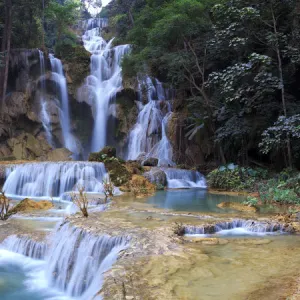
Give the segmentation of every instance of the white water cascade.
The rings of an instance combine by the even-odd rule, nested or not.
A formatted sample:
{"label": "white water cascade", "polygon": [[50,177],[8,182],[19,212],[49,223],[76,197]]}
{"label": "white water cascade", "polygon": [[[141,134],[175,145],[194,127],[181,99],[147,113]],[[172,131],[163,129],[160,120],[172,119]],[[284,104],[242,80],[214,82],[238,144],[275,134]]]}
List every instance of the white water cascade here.
{"label": "white water cascade", "polygon": [[52,244],[47,261],[47,277],[52,286],[63,291],[68,295],[74,297],[78,297],[83,300],[94,299],[94,296],[100,291],[103,280],[102,274],[109,269],[116,260],[120,251],[126,248],[129,239],[125,237],[111,237],[107,235],[96,236],[81,229],[72,227],[69,224],[59,225],[52,239]]}
{"label": "white water cascade", "polygon": [[124,55],[128,53],[130,49],[130,45],[123,45],[112,47],[113,38],[107,43],[101,36],[101,29],[107,25],[107,19],[91,19],[87,21],[86,26],[87,30],[82,37],[86,50],[92,53],[91,60],[91,74],[86,78],[85,83],[81,90],[89,90],[89,99],[87,102],[92,106],[94,119],[95,123],[92,136],[91,149],[93,152],[98,151],[106,145],[107,135],[107,124],[109,113],[109,108],[111,100],[113,100],[117,92],[122,89],[121,61]]}
{"label": "white water cascade", "polygon": [[44,258],[46,254],[47,247],[46,243],[32,240],[29,236],[19,236],[21,237],[14,235],[7,237],[1,244],[1,248],[4,248],[10,251],[24,255],[34,259],[44,259]]}
{"label": "white water cascade", "polygon": [[168,188],[174,189],[185,188],[205,188],[207,187],[205,177],[200,173],[196,171],[180,169],[172,168],[163,169],[166,175],[168,184]]}
{"label": "white water cascade", "polygon": [[73,299],[84,300],[101,299],[97,294],[101,289],[103,282],[103,273],[110,269],[117,259],[119,252],[125,249],[129,243],[129,238],[120,236],[114,237],[103,235],[97,236],[87,232],[85,230],[71,226],[67,223],[63,224],[59,224],[53,234],[48,240],[49,247],[43,242],[38,242],[24,236],[19,237],[15,236],[11,236],[5,239],[0,245],[0,267],[3,259],[7,263],[18,265],[24,270],[25,276],[29,277],[26,282],[29,284],[28,288],[44,295],[43,299],[55,299],[60,300]]}
{"label": "white water cascade", "polygon": [[130,133],[128,147],[128,160],[135,160],[140,154],[145,153],[147,157],[154,157],[159,160],[158,165],[161,166],[173,166],[174,162],[172,161],[173,153],[172,147],[168,139],[166,130],[168,121],[172,113],[171,108],[170,92],[164,89],[159,81],[155,79],[155,86],[152,81],[151,78],[147,77],[144,84],[147,91],[147,104],[144,105],[139,101],[140,110],[136,124]]}
{"label": "white water cascade", "polygon": [[214,225],[202,226],[185,226],[185,234],[191,236],[196,235],[196,236],[217,234],[220,235],[264,235],[277,233],[284,233],[284,226],[278,223],[274,222],[268,222],[252,220],[235,219],[231,221],[227,222],[218,223]]}
{"label": "white water cascade", "polygon": [[44,95],[46,91],[45,82],[45,60],[43,52],[39,49],[39,60],[40,66],[41,86],[41,92],[40,101],[41,109],[40,116],[46,135],[47,140],[49,144],[49,145],[53,146],[52,133],[51,122],[50,117],[48,111],[48,106],[47,102],[44,98]]}
{"label": "white water cascade", "polygon": [[3,191],[9,196],[15,198],[23,198],[28,197],[45,198],[64,199],[65,193],[76,190],[78,186],[84,186],[86,192],[103,193],[103,187],[102,183],[107,174],[103,163],[91,162],[45,162],[43,163],[32,163],[16,165],[6,169],[6,180],[3,187]]}
{"label": "white water cascade", "polygon": [[52,72],[52,78],[56,83],[59,96],[61,105],[60,112],[60,122],[63,136],[64,146],[72,152],[76,156],[80,155],[80,150],[79,143],[71,132],[70,123],[69,105],[68,98],[67,82],[64,74],[62,62],[51,54],[49,54],[51,64]]}

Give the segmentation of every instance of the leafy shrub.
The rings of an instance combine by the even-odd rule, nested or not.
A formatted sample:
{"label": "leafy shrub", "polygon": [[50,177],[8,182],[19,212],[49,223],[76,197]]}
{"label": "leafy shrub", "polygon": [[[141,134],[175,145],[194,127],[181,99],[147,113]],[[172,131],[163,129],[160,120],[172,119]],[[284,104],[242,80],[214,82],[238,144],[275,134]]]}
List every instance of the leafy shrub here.
{"label": "leafy shrub", "polygon": [[247,198],[243,203],[243,204],[253,207],[257,206],[258,202],[258,199],[255,197],[248,196]]}
{"label": "leafy shrub", "polygon": [[233,164],[228,164],[230,165],[220,167],[216,169],[209,173],[208,178],[207,176],[209,187],[222,190],[239,190],[248,189],[253,187],[256,180],[261,179],[267,178],[268,174],[267,170],[259,168],[256,169],[240,167]]}

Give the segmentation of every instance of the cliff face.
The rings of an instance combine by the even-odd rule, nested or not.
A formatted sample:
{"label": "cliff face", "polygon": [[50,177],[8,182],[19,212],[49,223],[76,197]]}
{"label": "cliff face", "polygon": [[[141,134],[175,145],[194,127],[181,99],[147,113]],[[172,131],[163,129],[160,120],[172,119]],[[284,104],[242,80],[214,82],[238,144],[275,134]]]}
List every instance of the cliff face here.
{"label": "cliff face", "polygon": [[[0,156],[1,160],[14,159],[45,160],[49,159],[54,160],[58,157],[62,159],[69,159],[70,153],[66,151],[53,151],[53,148],[63,148],[63,142],[60,111],[61,104],[57,92],[57,83],[52,76],[50,61],[45,55],[45,72],[41,75],[41,59],[39,50],[20,50],[11,52],[8,86],[9,95],[7,98],[0,117]],[[91,134],[94,128],[93,101],[90,91],[85,90],[84,82],[90,73],[90,53],[86,51],[82,45],[61,50],[61,58],[67,83],[70,115],[70,130],[76,137],[82,149],[89,149]],[[213,146],[209,140],[209,134],[203,130],[190,140],[186,136],[188,123],[184,101],[179,101],[176,97],[173,101],[173,111],[166,128],[166,134],[172,145],[174,155],[173,159],[176,163],[191,166],[203,165],[213,152]],[[107,139],[107,144],[117,147],[119,157],[126,157],[126,151],[128,144],[128,137],[137,120],[140,105],[147,102],[146,95],[142,95],[139,102],[137,83],[123,80],[123,87],[111,101],[107,127],[109,132]],[[43,120],[43,102],[46,105],[54,144],[49,143]],[[83,159],[88,154],[83,153]]]}
{"label": "cliff face", "polygon": [[[0,117],[0,156],[1,160],[12,159],[47,159],[47,155],[54,149],[47,139],[43,122],[43,102],[47,107],[48,114],[55,148],[59,148],[63,147],[62,133],[60,122],[60,105],[58,102],[56,83],[51,75],[51,68],[49,59],[45,57],[45,72],[41,75],[41,62],[39,50],[35,49],[31,50],[22,49],[20,50],[13,50],[10,57],[10,65],[8,81],[8,96],[2,109]],[[69,97],[72,119],[75,123],[71,125],[73,131],[78,131],[78,136],[84,137],[82,124],[91,120],[91,108],[84,103],[78,103],[76,100],[76,92],[77,88],[85,78],[80,79],[82,73],[83,77],[89,70],[89,54],[85,53],[86,57],[82,58],[83,54],[76,60],[69,60],[66,64],[66,69],[65,71],[68,83]],[[42,104],[41,97],[44,99]],[[93,126],[91,123],[89,127]]]}

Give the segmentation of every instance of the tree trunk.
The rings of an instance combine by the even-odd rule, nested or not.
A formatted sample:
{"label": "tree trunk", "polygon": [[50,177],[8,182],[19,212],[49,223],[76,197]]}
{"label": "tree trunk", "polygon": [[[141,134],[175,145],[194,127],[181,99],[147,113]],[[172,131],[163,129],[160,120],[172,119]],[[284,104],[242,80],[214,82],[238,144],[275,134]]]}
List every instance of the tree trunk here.
{"label": "tree trunk", "polygon": [[[276,49],[275,47],[277,57],[278,67],[278,71],[280,83],[281,95],[282,106],[284,114],[284,115],[287,119],[287,112],[285,96],[285,88],[283,74],[283,69],[281,55],[279,45],[279,41],[277,28],[277,24],[272,5],[271,7],[272,16],[273,22],[273,30],[276,37]],[[288,165],[291,169],[293,165],[292,160],[292,155],[290,139],[289,134],[287,137],[287,145]]]}

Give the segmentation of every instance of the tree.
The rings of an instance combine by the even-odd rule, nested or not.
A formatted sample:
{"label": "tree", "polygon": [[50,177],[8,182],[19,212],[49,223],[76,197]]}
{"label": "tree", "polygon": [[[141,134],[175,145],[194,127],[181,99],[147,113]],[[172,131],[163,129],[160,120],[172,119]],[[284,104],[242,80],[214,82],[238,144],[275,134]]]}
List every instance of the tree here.
{"label": "tree", "polygon": [[47,19],[53,21],[55,25],[56,31],[56,41],[59,42],[61,41],[63,33],[69,32],[68,31],[68,27],[75,23],[75,22],[79,17],[80,8],[81,4],[79,0],[66,0],[63,5],[59,3],[54,0],[52,0],[49,4],[46,11],[46,15]]}

